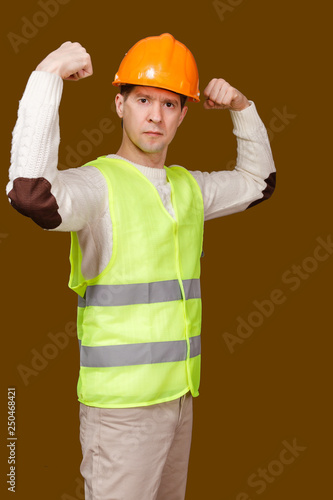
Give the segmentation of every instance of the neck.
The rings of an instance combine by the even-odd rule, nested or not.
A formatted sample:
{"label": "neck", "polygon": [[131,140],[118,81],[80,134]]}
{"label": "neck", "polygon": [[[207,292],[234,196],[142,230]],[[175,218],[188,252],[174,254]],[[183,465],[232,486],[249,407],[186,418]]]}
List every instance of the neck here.
{"label": "neck", "polygon": [[166,151],[159,152],[153,153],[148,153],[143,151],[131,143],[127,144],[123,141],[121,145],[116,154],[123,157],[129,161],[142,165],[153,168],[163,169],[165,164],[166,155]]}

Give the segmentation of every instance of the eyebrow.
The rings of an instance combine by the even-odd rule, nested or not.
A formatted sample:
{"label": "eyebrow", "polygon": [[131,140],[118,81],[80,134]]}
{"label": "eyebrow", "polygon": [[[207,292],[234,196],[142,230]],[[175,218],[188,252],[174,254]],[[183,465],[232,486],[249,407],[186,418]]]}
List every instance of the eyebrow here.
{"label": "eyebrow", "polygon": [[[142,98],[153,99],[155,98],[151,95],[147,93],[143,92],[139,92],[135,95],[139,98]],[[178,100],[171,97],[172,98],[167,97],[169,98],[165,98],[161,99],[161,102],[165,103],[166,102],[170,102],[176,105],[177,105],[179,104]]]}

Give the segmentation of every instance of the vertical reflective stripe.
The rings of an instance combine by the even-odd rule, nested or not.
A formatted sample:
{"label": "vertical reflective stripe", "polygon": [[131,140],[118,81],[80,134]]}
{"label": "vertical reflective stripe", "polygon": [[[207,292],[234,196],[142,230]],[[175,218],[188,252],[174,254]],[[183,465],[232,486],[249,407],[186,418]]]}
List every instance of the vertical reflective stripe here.
{"label": "vertical reflective stripe", "polygon": [[[116,367],[160,363],[185,361],[187,356],[187,345],[185,340],[162,342],[156,342],[118,345],[100,346],[84,346],[79,339],[80,359],[80,365],[86,367]],[[190,338],[190,358],[200,355],[200,334],[199,336]]]}

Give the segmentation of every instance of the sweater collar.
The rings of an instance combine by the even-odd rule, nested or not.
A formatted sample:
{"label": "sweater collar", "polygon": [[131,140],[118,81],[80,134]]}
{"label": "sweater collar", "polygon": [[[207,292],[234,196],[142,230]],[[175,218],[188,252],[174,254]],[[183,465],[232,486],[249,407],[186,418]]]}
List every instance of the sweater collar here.
{"label": "sweater collar", "polygon": [[143,173],[146,177],[150,179],[161,180],[166,180],[166,171],[164,168],[162,169],[150,167],[132,162],[116,154],[109,154],[106,158],[119,159],[124,160],[130,163]]}

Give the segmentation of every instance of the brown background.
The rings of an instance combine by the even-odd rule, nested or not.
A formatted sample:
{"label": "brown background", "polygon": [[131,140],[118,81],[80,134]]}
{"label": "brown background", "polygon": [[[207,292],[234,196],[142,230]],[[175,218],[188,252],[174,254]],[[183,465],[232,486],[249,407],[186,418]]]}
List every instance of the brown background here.
{"label": "brown background", "polygon": [[[112,106],[115,90],[110,83],[126,50],[142,37],[169,32],[191,48],[199,66],[201,93],[212,77],[223,77],[254,101],[267,128],[280,126],[272,138],[272,148],[278,172],[276,192],[270,201],[245,212],[206,223],[202,272],[203,315],[201,396],[195,400],[195,420],[186,499],[246,500],[260,498],[266,499],[326,498],[331,490],[332,443],[330,401],[331,393],[332,255],[305,278],[301,278],[295,291],[281,277],[295,265],[316,266],[312,259],[318,236],[325,240],[332,234],[331,203],[332,168],[327,146],[331,125],[328,115],[331,90],[327,80],[329,19],[326,2],[225,0],[230,9],[221,20],[212,2],[170,1],[164,4],[148,0],[119,2],[97,1],[87,3],[71,0],[59,7],[59,12],[15,51],[8,38],[9,32],[22,36],[23,16],[31,21],[42,8],[35,0],[8,2],[2,24],[2,101],[1,125],[2,149],[0,251],[2,267],[1,460],[1,498],[7,497],[6,475],[9,470],[6,421],[7,387],[16,386],[17,457],[15,498],[55,499],[70,500],[83,498],[79,467],[80,460],[78,408],[76,389],[79,359],[76,338],[70,337],[69,344],[24,384],[18,372],[19,364],[31,368],[32,348],[41,353],[50,340],[47,334],[63,332],[75,318],[76,297],[67,287],[69,271],[69,234],[45,232],[10,207],[5,194],[10,158],[11,132],[15,124],[17,107],[30,73],[45,56],[66,40],[80,41],[92,56],[94,76],[78,83],[66,82],[60,111],[61,138],[60,163],[65,166],[68,145],[74,149],[83,138],[82,131],[97,128],[101,119],[109,118],[118,126],[81,162],[116,151],[122,134]],[[205,111],[201,104],[193,104],[169,152],[167,164],[178,163],[192,170],[212,171],[229,168],[237,153],[229,112]],[[237,316],[245,321],[256,309],[252,301],[264,301],[278,288],[286,299],[231,353],[222,334],[236,334]],[[277,472],[262,494],[247,482],[249,476],[269,467]],[[277,461],[285,442],[294,443],[303,448],[293,462],[281,469]],[[284,109],[294,117],[284,124],[272,118]]]}

